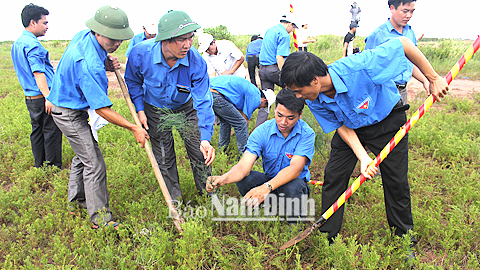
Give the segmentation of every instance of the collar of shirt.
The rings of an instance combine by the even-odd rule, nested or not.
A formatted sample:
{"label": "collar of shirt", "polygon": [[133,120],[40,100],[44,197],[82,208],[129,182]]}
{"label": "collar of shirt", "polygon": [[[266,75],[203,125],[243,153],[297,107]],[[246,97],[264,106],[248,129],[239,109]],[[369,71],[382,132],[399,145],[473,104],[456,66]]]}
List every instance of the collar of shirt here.
{"label": "collar of shirt", "polygon": [[338,94],[348,92],[348,88],[347,88],[342,80],[337,73],[337,72],[336,68],[329,65],[328,67],[329,71],[331,69],[335,71],[336,72],[329,72],[330,77],[332,81],[332,83],[336,92],[334,98],[331,98],[322,93],[321,92],[318,96],[318,100],[321,102],[330,103],[334,103],[335,101],[335,96],[336,98]]}
{"label": "collar of shirt", "polygon": [[270,138],[273,135],[278,135],[276,136],[286,139],[284,140],[288,140],[296,135],[301,133],[301,128],[299,125],[299,121],[297,121],[297,122],[291,131],[288,135],[287,138],[285,138],[278,128],[277,124],[275,119],[273,119],[273,125],[271,125],[270,129],[269,127],[268,134]]}
{"label": "collar of shirt", "polygon": [[[398,32],[393,26],[393,25],[390,20],[390,18],[389,18],[386,25],[389,31],[390,32],[394,31],[398,33],[399,35],[403,35],[403,34]],[[406,30],[410,30],[411,26],[408,24],[403,27],[405,31]]]}
{"label": "collar of shirt", "polygon": [[[186,57],[182,58],[178,58],[176,62],[173,67],[170,68],[163,56],[163,54],[161,48],[161,42],[156,42],[155,46],[150,47],[153,52],[153,63],[158,64],[162,64],[166,67],[167,67],[171,70],[175,69],[177,67],[181,64],[187,67],[189,66],[188,55]],[[160,49],[156,49],[157,46],[160,46]]]}
{"label": "collar of shirt", "polygon": [[[99,56],[101,61],[105,62],[108,53],[99,43],[95,36],[90,32],[87,36],[88,39],[89,37],[94,47]],[[87,56],[85,60],[89,61]]]}
{"label": "collar of shirt", "polygon": [[23,30],[22,35],[25,35],[33,38],[38,39],[33,33],[27,30]]}
{"label": "collar of shirt", "polygon": [[277,29],[278,27],[280,32],[285,32],[283,33],[289,34],[284,26],[280,23],[280,24],[277,25]]}

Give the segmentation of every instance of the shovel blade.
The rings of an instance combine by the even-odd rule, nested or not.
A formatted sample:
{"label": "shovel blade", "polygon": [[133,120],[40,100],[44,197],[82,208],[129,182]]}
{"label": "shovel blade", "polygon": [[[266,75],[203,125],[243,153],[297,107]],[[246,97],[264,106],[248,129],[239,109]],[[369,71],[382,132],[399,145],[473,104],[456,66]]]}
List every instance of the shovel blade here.
{"label": "shovel blade", "polygon": [[315,228],[315,224],[312,224],[312,225],[299,234],[295,237],[290,240],[282,246],[281,245],[280,250],[282,250],[292,246],[303,240],[311,234]]}

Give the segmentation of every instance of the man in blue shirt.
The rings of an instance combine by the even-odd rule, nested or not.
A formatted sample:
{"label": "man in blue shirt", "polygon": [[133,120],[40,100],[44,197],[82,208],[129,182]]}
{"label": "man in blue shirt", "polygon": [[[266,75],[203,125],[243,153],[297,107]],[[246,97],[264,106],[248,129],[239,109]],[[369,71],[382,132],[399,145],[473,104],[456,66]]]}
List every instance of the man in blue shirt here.
{"label": "man in blue shirt", "polygon": [[88,120],[87,109],[92,109],[109,122],[125,128],[131,131],[143,148],[148,135],[144,129],[128,121],[109,107],[113,106],[107,94],[108,82],[106,71],[113,71],[120,68],[120,63],[116,57],[112,57],[107,53],[113,53],[121,44],[123,40],[131,39],[134,32],[130,29],[127,16],[121,9],[108,6],[103,6],[97,10],[94,17],[85,23],[89,29],[78,32],[72,39],[63,54],[57,68],[52,87],[48,100],[53,103],[52,114],[57,125],[68,140],[76,156],[72,159],[68,195],[69,201],[72,205],[86,208],[93,224],[92,228],[97,229],[101,225],[117,227],[117,223],[112,220],[112,214],[110,209],[106,178],[107,178],[105,161],[97,142],[94,138]]}
{"label": "man in blue shirt", "polygon": [[127,59],[126,61],[128,61],[129,54],[131,50],[134,46],[140,42],[150,39],[154,38],[156,36],[157,30],[157,24],[150,23],[143,26],[143,28],[144,32],[138,34],[133,37],[129,42],[125,55]]}
{"label": "man in blue shirt", "polygon": [[220,121],[219,140],[219,149],[225,150],[229,145],[231,133],[231,127],[233,127],[235,132],[238,150],[241,156],[247,143],[249,133],[248,128],[248,121],[254,111],[258,108],[268,108],[275,100],[275,95],[272,89],[261,91],[247,80],[243,78],[236,76],[221,75],[210,79],[210,86],[213,97],[213,109]]}
{"label": "man in blue shirt", "polygon": [[[298,28],[291,14],[281,16],[279,25],[277,25],[272,27],[266,31],[262,44],[259,57],[260,64],[259,75],[261,82],[261,87],[263,90],[268,89],[274,89],[275,84],[281,87],[280,82],[280,73],[286,57],[290,54],[290,33],[292,33],[294,29],[298,29]],[[267,120],[269,112],[264,109],[258,111],[256,126],[258,126]]]}
{"label": "man in blue shirt", "polygon": [[[416,0],[388,0],[388,4],[391,12],[391,16],[387,21],[372,32],[365,40],[365,49],[371,49],[392,39],[402,36],[409,38],[417,46],[417,41],[414,32],[408,22],[411,18],[415,9]],[[407,96],[407,84],[412,76],[421,82],[428,94],[429,85],[428,81],[418,68],[411,63],[408,63],[408,69],[403,73],[398,75],[394,80],[401,95],[401,99],[404,105],[408,103]]]}
{"label": "man in blue shirt", "polygon": [[[238,190],[247,202],[247,205],[262,203],[267,195],[273,193],[277,195],[284,194],[286,198],[301,198],[303,194],[308,196],[310,191],[307,183],[311,177],[308,167],[312,161],[315,150],[315,134],[312,128],[301,119],[304,105],[303,99],[296,98],[294,93],[283,88],[278,94],[276,99],[275,118],[268,121],[255,129],[249,137],[245,152],[239,162],[223,175],[209,177],[206,190],[210,191],[227,184],[236,183]],[[253,164],[261,156],[264,173],[252,171]],[[298,216],[300,213],[285,213],[289,216]],[[284,205],[288,209],[289,205]]]}
{"label": "man in blue shirt", "polygon": [[45,8],[32,4],[28,4],[23,9],[21,14],[22,22],[25,28],[20,37],[12,44],[11,54],[14,68],[21,86],[24,90],[25,102],[31,118],[32,132],[30,136],[32,150],[36,168],[41,167],[45,161],[61,169],[62,159],[62,137],[61,132],[55,124],[51,115],[52,104],[44,98],[49,95],[50,89],[52,82],[54,71],[49,59],[49,54],[42,44],[38,41],[37,37],[44,36],[48,28],[48,23],[46,16],[50,13]]}
{"label": "man in blue shirt", "polygon": [[257,86],[256,79],[256,74],[255,69],[260,67],[259,60],[259,56],[262,42],[263,38],[258,35],[253,35],[251,38],[251,42],[247,47],[246,53],[248,70],[251,83]]}
{"label": "man in blue shirt", "polygon": [[184,11],[170,11],[159,20],[158,32],[155,42],[142,42],[133,48],[127,63],[125,77],[133,102],[139,115],[140,121],[147,130],[151,138],[152,148],[163,177],[172,198],[177,201],[182,194],[179,183],[174,143],[170,125],[159,128],[166,118],[171,118],[171,115],[182,114],[185,119],[175,125],[182,125],[180,134],[184,142],[191,164],[197,189],[201,192],[205,189],[205,180],[211,170],[208,166],[212,163],[215,157],[214,149],[210,144],[213,133],[214,112],[212,108],[213,100],[209,85],[209,79],[206,62],[192,44],[194,31],[201,27],[190,19]]}
{"label": "man in blue shirt", "polygon": [[[364,149],[366,145],[376,156],[406,122],[406,110],[409,105],[403,105],[393,79],[407,69],[409,60],[417,65],[430,82],[430,90],[439,102],[447,93],[448,86],[444,79],[437,74],[423,55],[407,37],[400,37],[369,50],[338,60],[327,67],[322,60],[313,54],[300,52],[291,54],[287,60],[282,71],[282,82],[295,92],[297,96],[307,100],[307,104],[326,134],[336,129],[337,131],[331,141],[332,149],[325,170],[322,198],[322,212],[326,211],[348,187],[348,183],[358,159],[361,163],[361,171],[369,180],[376,172],[376,168],[368,166],[372,160]],[[405,136],[380,165],[385,197],[385,204],[389,226],[395,230],[395,234],[401,236],[413,228],[410,194],[407,176],[408,166],[408,136]],[[328,232],[328,237],[331,243],[340,230],[342,222],[344,207],[342,206],[320,229],[324,232]]]}

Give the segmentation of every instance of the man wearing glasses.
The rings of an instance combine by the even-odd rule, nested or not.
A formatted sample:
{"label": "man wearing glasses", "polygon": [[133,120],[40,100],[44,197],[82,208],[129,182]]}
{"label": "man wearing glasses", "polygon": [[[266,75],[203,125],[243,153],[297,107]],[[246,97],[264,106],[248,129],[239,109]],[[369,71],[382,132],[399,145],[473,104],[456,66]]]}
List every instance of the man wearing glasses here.
{"label": "man wearing glasses", "polygon": [[212,108],[213,100],[210,89],[206,63],[196,49],[192,46],[194,31],[200,28],[198,24],[192,21],[184,11],[170,11],[159,20],[158,31],[155,41],[146,41],[138,44],[131,51],[126,67],[125,78],[133,102],[139,115],[140,122],[148,131],[152,144],[152,148],[163,177],[173,200],[178,200],[182,195],[176,163],[175,147],[171,127],[164,123],[166,119],[173,121],[183,140],[190,160],[196,186],[201,194],[205,188],[206,177],[211,174],[211,170],[208,166],[212,163],[215,157],[214,149],[210,143],[213,133],[214,112]]}

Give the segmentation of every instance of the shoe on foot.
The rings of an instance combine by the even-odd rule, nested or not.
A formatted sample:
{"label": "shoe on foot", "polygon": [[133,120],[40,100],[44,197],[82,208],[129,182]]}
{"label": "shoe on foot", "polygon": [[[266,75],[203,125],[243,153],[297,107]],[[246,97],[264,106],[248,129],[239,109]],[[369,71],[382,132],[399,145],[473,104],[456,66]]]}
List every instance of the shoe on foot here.
{"label": "shoe on foot", "polygon": [[[123,226],[121,224],[116,222],[112,220],[110,221],[109,221],[104,224],[103,223],[103,227],[107,227],[111,226],[112,227],[116,230],[121,227]],[[99,225],[94,223],[91,228],[95,230],[99,229],[100,227]]]}

